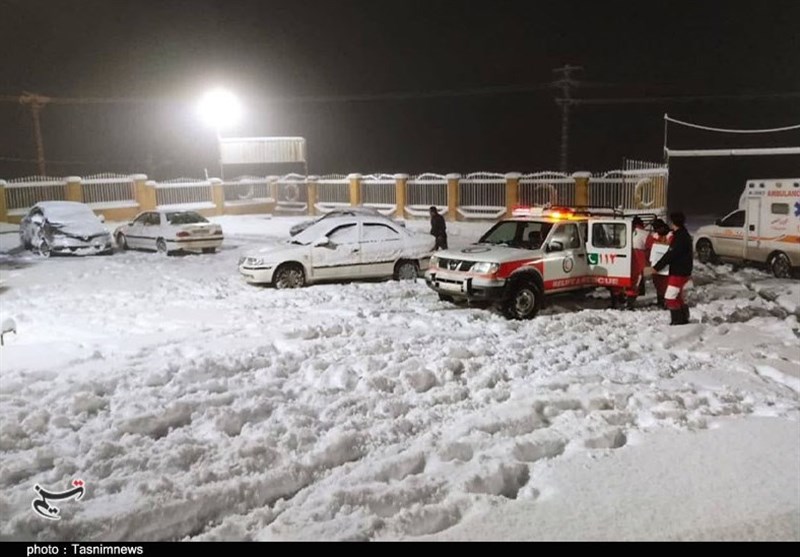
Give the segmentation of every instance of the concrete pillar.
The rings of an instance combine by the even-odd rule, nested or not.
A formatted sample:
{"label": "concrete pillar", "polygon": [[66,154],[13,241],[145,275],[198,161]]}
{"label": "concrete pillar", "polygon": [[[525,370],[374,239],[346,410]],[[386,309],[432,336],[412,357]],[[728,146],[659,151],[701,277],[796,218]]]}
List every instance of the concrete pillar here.
{"label": "concrete pillar", "polygon": [[214,215],[223,215],[225,212],[225,198],[223,182],[220,178],[212,178],[208,180],[211,184],[211,188],[212,200],[215,206]]}
{"label": "concrete pillar", "polygon": [[155,210],[158,204],[158,200],[156,192],[156,181],[150,180],[145,182],[144,192],[145,194],[144,205],[140,207],[142,211],[146,211]]}
{"label": "concrete pillar", "polygon": [[409,177],[407,174],[395,174],[394,178],[396,185],[395,189],[396,191],[396,211],[395,216],[398,218],[405,218],[405,209],[407,202],[407,184]]}
{"label": "concrete pillar", "polygon": [[81,184],[81,178],[76,176],[71,176],[66,178],[66,186],[65,197],[67,201],[79,202],[83,203],[83,196]]}
{"label": "concrete pillar", "polygon": [[506,184],[506,216],[511,217],[513,213],[513,209],[519,205],[519,181],[521,177],[520,173],[513,172],[505,174]]}
{"label": "concrete pillar", "polygon": [[307,182],[308,213],[311,216],[315,216],[317,211],[315,206],[318,201],[318,184],[319,176],[307,176]]}
{"label": "concrete pillar", "polygon": [[7,207],[6,199],[5,194],[5,189],[6,183],[4,180],[0,180],[0,222],[8,222]]}
{"label": "concrete pillar", "polygon": [[459,205],[459,181],[461,177],[459,174],[449,174],[446,176],[447,184],[447,195],[448,207],[447,220],[454,221],[458,220],[458,214],[457,209]]}
{"label": "concrete pillar", "polygon": [[281,177],[272,175],[265,178],[269,184],[270,197],[273,199],[277,206],[278,199],[280,194],[278,181]]}
{"label": "concrete pillar", "polygon": [[572,174],[572,177],[575,181],[575,205],[579,207],[589,207],[589,182],[591,173],[587,172],[577,172]]}
{"label": "concrete pillar", "polygon": [[361,183],[362,175],[355,173],[346,176],[350,183],[350,203],[352,206],[361,205]]}
{"label": "concrete pillar", "polygon": [[134,184],[134,197],[138,205],[140,211],[153,210],[155,205],[150,206],[150,199],[148,189],[150,189],[147,185],[148,180],[146,174],[138,174],[130,176]]}

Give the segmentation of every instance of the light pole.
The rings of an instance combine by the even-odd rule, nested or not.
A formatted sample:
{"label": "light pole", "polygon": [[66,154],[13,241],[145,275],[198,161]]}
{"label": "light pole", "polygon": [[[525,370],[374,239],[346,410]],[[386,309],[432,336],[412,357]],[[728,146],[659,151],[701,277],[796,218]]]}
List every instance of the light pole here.
{"label": "light pole", "polygon": [[204,122],[215,130],[218,145],[220,178],[224,180],[221,140],[221,128],[233,125],[240,120],[242,113],[242,107],[240,102],[234,94],[227,90],[218,88],[207,92],[200,100],[197,107],[197,112],[199,116]]}

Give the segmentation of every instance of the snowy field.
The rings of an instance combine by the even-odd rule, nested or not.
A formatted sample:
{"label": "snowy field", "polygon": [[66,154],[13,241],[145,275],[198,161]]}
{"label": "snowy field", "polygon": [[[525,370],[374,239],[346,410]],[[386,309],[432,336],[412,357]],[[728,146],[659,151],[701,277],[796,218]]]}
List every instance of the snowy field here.
{"label": "snowy field", "polygon": [[[376,282],[313,286],[294,292],[246,285],[235,270],[238,258],[251,249],[286,236],[294,218],[220,217],[227,240],[218,254],[166,258],[153,253],[129,252],[103,257],[41,259],[18,250],[15,234],[0,234],[0,318],[14,318],[18,329],[0,350],[0,540],[326,540],[465,539],[596,540],[735,539],[800,540],[800,281],[775,280],[760,270],[698,265],[690,298],[693,324],[669,328],[669,313],[648,307],[634,312],[612,311],[604,298],[558,298],[533,321],[512,323],[494,312],[444,304],[423,283]],[[59,502],[62,520],[49,522],[33,513],[34,483],[59,492],[79,477],[87,483],[83,500]],[[449,224],[451,247],[476,240],[488,224]],[[426,221],[408,224],[425,231]]]}

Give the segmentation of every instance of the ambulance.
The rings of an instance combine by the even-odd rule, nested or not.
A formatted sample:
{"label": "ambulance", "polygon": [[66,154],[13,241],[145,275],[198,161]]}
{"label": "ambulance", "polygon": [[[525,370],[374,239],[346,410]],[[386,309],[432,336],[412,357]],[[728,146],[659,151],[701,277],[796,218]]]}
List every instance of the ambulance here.
{"label": "ambulance", "polygon": [[701,227],[695,235],[695,248],[698,260],[704,263],[720,261],[765,264],[776,277],[787,278],[800,269],[800,178],[748,180],[740,199],[739,208],[711,225]]}
{"label": "ambulance", "polygon": [[[516,208],[510,218],[498,222],[483,235],[477,243],[464,248],[434,252],[425,275],[426,284],[439,294],[440,300],[452,302],[470,302],[498,307],[509,319],[529,319],[535,317],[548,296],[602,287],[625,288],[631,284],[633,214],[627,215],[617,210],[546,207]],[[638,215],[644,220],[651,220],[655,215]]]}

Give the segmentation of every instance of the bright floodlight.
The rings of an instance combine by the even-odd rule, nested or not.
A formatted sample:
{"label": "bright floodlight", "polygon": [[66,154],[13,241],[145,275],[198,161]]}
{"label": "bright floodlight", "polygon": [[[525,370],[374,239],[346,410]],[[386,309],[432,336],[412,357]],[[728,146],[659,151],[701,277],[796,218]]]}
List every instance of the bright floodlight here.
{"label": "bright floodlight", "polygon": [[198,105],[198,113],[201,119],[209,125],[218,129],[235,124],[240,119],[242,112],[242,107],[238,99],[231,92],[221,89],[215,89],[205,94],[200,101]]}

